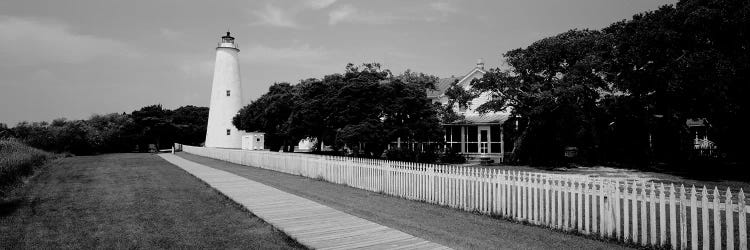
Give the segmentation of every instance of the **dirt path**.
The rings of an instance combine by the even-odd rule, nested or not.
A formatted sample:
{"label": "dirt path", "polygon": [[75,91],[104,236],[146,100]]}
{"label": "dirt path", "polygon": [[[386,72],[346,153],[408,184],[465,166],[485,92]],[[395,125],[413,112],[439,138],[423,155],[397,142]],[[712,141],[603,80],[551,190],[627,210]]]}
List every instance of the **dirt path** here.
{"label": "dirt path", "polygon": [[233,173],[244,177],[317,202],[379,224],[397,229],[421,238],[458,249],[627,249],[620,245],[572,235],[543,228],[523,225],[420,202],[411,201],[307,178],[267,170],[239,165],[180,152],[181,157],[202,164]]}
{"label": "dirt path", "polygon": [[153,154],[111,154],[98,156],[66,158],[57,164],[46,167],[8,200],[0,202],[0,249],[37,249],[146,248],[167,248],[224,249],[228,248],[275,249],[298,249],[303,247],[260,219],[245,211],[197,179]]}

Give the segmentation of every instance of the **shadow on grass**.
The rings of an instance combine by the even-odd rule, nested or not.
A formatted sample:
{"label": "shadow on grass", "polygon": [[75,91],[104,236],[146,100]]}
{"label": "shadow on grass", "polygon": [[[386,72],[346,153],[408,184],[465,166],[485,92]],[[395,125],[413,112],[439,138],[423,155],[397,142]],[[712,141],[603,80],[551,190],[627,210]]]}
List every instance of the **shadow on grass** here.
{"label": "shadow on grass", "polygon": [[704,160],[697,160],[689,162],[685,162],[674,164],[654,165],[644,170],[659,172],[701,181],[721,181],[719,180],[733,181],[750,182],[750,175],[743,174],[745,170],[744,167],[736,163],[730,163],[718,161]]}
{"label": "shadow on grass", "polygon": [[4,217],[8,216],[12,214],[17,210],[25,203],[26,203],[24,199],[18,198],[14,198],[12,199],[6,200],[4,199],[0,199],[0,217]]}

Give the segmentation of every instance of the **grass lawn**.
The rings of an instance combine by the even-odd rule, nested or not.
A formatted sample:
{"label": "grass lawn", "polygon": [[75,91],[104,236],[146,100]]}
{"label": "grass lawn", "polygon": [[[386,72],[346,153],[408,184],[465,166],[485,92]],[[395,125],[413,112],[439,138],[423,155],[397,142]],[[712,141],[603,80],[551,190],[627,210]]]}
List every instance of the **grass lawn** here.
{"label": "grass lawn", "polygon": [[304,247],[260,219],[249,213],[187,173],[152,154],[111,154],[98,156],[67,158],[42,170],[24,186],[14,191],[8,199],[0,201],[0,248],[73,248],[78,249],[101,248],[201,248],[300,249]]}

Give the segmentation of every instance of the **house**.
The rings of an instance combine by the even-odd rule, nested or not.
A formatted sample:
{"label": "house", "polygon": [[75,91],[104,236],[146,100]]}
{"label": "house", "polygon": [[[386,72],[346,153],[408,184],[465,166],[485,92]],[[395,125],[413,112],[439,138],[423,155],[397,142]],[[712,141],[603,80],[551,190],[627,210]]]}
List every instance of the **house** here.
{"label": "house", "polygon": [[710,124],[707,119],[703,118],[697,119],[687,119],[685,125],[687,126],[688,130],[695,137],[692,139],[693,143],[693,153],[698,156],[703,157],[714,158],[718,157],[718,148],[715,143],[711,140],[709,140],[708,132],[709,130]]}
{"label": "house", "polygon": [[[482,114],[476,111],[477,108],[491,99],[490,93],[482,93],[481,95],[467,103],[466,106],[455,104],[453,108],[456,113],[464,116],[464,119],[449,123],[444,123],[446,146],[455,152],[459,152],[471,159],[475,159],[481,156],[486,156],[496,161],[502,162],[507,154],[511,153],[513,149],[513,144],[509,141],[505,141],[502,124],[508,120],[510,112],[493,112]],[[481,58],[477,63],[476,66],[463,76],[440,79],[435,90],[428,91],[427,96],[433,103],[437,102],[446,106],[449,102],[449,98],[445,95],[445,91],[455,82],[466,90],[470,89],[470,84],[472,80],[482,78],[486,72]]]}
{"label": "house", "polygon": [[[445,129],[445,148],[462,154],[470,160],[477,160],[481,157],[488,157],[497,162],[502,162],[513,150],[513,143],[509,140],[505,140],[502,126],[509,118],[510,112],[494,112],[481,114],[475,110],[480,106],[490,100],[491,96],[486,92],[464,105],[454,104],[453,108],[456,113],[464,116],[464,119],[441,124]],[[464,75],[459,77],[441,78],[436,85],[436,90],[427,90],[427,96],[432,102],[447,105],[451,100],[444,94],[452,84],[457,81],[457,85],[469,90],[471,81],[482,77],[486,72],[481,58],[474,68]],[[424,147],[427,143],[412,144],[403,143],[399,140],[390,144],[390,148],[415,147]]]}

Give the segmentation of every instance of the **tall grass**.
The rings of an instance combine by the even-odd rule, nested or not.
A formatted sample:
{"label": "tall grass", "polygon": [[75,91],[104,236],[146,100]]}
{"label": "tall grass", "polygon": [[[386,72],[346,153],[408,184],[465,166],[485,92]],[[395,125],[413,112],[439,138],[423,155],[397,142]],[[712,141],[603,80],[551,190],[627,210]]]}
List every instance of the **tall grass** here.
{"label": "tall grass", "polygon": [[50,160],[56,158],[57,155],[28,146],[16,140],[0,139],[0,198],[5,197],[10,190],[21,182],[23,178],[32,174],[35,168],[44,164]]}

